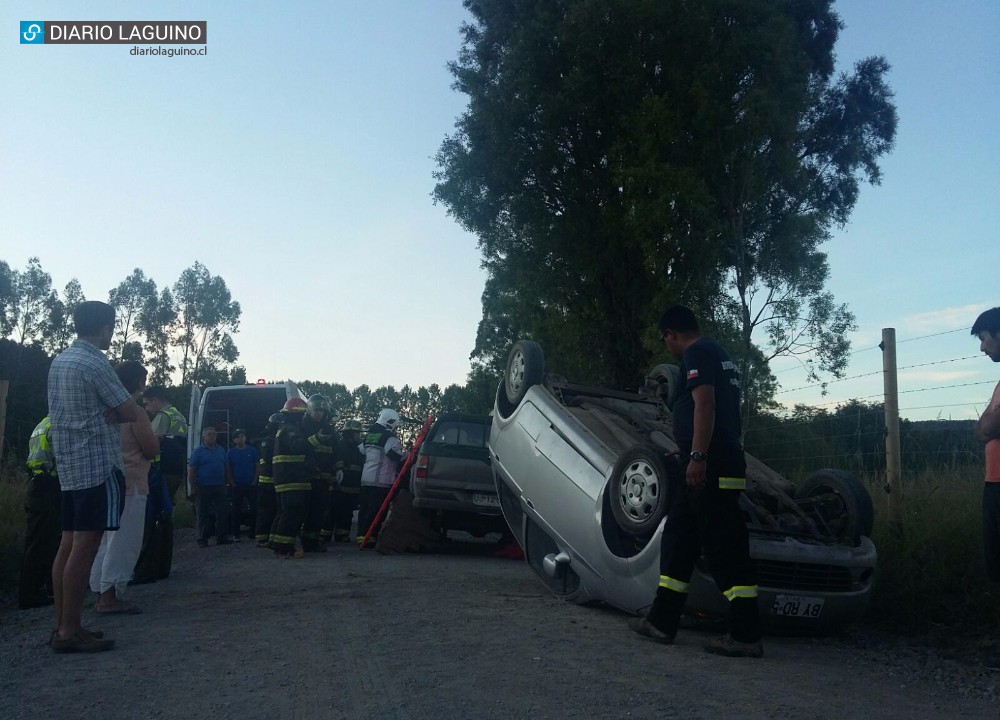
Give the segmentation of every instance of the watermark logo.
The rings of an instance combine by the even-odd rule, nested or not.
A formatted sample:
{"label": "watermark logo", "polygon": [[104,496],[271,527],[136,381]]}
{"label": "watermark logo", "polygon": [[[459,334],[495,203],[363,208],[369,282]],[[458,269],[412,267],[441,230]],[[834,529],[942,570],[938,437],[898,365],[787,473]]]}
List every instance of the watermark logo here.
{"label": "watermark logo", "polygon": [[207,21],[70,21],[48,20],[44,21],[20,21],[20,44],[120,44],[143,45],[155,44],[174,45],[207,45]]}
{"label": "watermark logo", "polygon": [[20,21],[20,44],[44,44],[45,40],[45,36],[44,21]]}

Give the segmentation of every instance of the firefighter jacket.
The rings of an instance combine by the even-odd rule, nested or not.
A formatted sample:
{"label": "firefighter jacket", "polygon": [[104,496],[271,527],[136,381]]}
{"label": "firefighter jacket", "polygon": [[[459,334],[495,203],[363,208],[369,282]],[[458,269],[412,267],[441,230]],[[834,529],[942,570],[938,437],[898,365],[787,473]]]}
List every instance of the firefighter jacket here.
{"label": "firefighter jacket", "polygon": [[336,466],[335,448],[339,435],[325,417],[320,421],[315,421],[307,412],[301,423],[302,432],[308,437],[312,450],[309,476],[333,483]]}
{"label": "firefighter jacket", "polygon": [[348,488],[359,488],[361,483],[361,475],[365,460],[365,454],[351,438],[352,433],[344,432],[336,447],[337,465],[338,469],[343,470],[343,478],[340,485],[341,489]]}
{"label": "firefighter jacket", "polygon": [[26,464],[29,472],[33,475],[49,474],[56,477],[54,454],[49,436],[51,425],[51,417],[45,416],[34,429],[29,439],[29,452]]}
{"label": "firefighter jacket", "polygon": [[276,492],[299,490],[310,491],[312,486],[310,479],[310,464],[313,447],[308,438],[303,432],[301,426],[302,416],[289,412],[280,428],[275,434],[272,461],[272,476]]}
{"label": "firefighter jacket", "polygon": [[375,422],[371,427],[364,438],[365,462],[362,470],[361,481],[362,486],[391,487],[395,480],[403,454],[401,445],[398,439],[391,430]]}
{"label": "firefighter jacket", "polygon": [[276,433],[280,429],[281,425],[268,425],[263,438],[260,443],[260,456],[258,462],[258,469],[257,482],[262,485],[269,485],[273,484],[273,461],[275,438]]}

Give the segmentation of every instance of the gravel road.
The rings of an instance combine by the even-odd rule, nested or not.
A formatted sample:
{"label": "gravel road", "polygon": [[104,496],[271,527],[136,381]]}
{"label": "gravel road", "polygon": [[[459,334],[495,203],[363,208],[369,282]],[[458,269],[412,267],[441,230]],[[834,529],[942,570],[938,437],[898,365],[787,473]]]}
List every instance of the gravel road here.
{"label": "gravel road", "polygon": [[682,633],[678,644],[666,648],[630,634],[623,614],[609,609],[568,605],[550,597],[523,562],[493,558],[484,546],[458,543],[447,554],[386,556],[344,545],[297,561],[279,560],[250,542],[198,550],[191,530],[178,530],[173,573],[168,580],[131,589],[131,597],[145,609],[141,615],[98,616],[85,610],[84,624],[104,631],[118,643],[113,651],[95,655],[55,655],[45,646],[52,623],[51,609],[0,611],[0,718],[111,720],[145,718],[233,719],[336,718],[363,720],[519,718],[888,718],[997,718],[1000,714],[1000,674],[900,644],[898,640],[856,632],[839,638],[767,638],[764,660],[710,657],[699,648],[709,634],[693,630]]}

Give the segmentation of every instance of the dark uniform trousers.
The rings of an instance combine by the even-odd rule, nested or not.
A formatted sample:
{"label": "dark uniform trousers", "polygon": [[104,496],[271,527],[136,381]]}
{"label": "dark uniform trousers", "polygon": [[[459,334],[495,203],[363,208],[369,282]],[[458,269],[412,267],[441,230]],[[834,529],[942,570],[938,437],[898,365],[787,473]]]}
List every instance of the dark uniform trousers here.
{"label": "dark uniform trousers", "polygon": [[[361,486],[360,491],[357,536],[358,541],[361,541],[374,521],[382,504],[392,488],[388,486]],[[384,514],[379,520],[378,524],[372,531],[372,539],[376,538],[385,519]]]}
{"label": "dark uniform trousers", "polygon": [[274,550],[280,555],[288,555],[294,552],[296,538],[299,534],[307,515],[311,491],[306,487],[301,487],[306,483],[291,483],[291,487],[278,485],[276,489],[278,512],[273,524],[270,539]]}
{"label": "dark uniform trousers", "polygon": [[757,599],[756,567],[749,555],[749,537],[743,512],[739,506],[740,493],[745,487],[745,458],[741,447],[713,446],[708,453],[705,484],[700,490],[692,490],[686,486],[684,465],[669,457],[668,464],[672,499],[661,540],[660,559],[660,582],[649,619],[657,628],[670,635],[676,633],[696,561],[704,554],[717,587],[730,602],[729,631],[737,641],[754,642],[760,638]]}
{"label": "dark uniform trousers", "polygon": [[302,527],[302,538],[303,550],[310,552],[320,550],[320,533],[326,511],[329,504],[329,490],[330,482],[329,478],[320,477],[311,479],[307,511]]}
{"label": "dark uniform trousers", "polygon": [[325,537],[332,538],[336,542],[350,541],[354,512],[358,507],[360,487],[356,486],[347,486],[343,485],[334,487],[331,492],[329,509],[324,525],[323,533]]}
{"label": "dark uniform trousers", "polygon": [[52,595],[52,567],[61,539],[61,523],[60,519],[61,491],[58,478],[46,472],[32,474],[28,479],[25,502],[26,524],[24,553],[21,566],[18,595],[18,601],[21,608],[34,607]]}
{"label": "dark uniform trousers", "polygon": [[262,476],[258,479],[257,492],[256,538],[258,542],[270,539],[271,529],[277,513],[277,500],[273,481],[269,478]]}

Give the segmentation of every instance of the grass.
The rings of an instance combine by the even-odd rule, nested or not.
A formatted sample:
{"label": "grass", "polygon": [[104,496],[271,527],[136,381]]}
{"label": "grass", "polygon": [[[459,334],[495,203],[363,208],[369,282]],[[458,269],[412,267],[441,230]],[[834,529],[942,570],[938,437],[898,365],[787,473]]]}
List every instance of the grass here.
{"label": "grass", "polygon": [[5,461],[0,470],[0,594],[13,593],[16,587],[23,548],[25,527],[24,506],[27,476],[16,459],[11,458]]}
{"label": "grass", "polygon": [[873,538],[879,554],[876,592],[867,622],[882,629],[908,634],[926,632],[936,627],[974,636],[1000,624],[1000,587],[987,581],[984,573],[982,539],[982,468],[971,467],[948,475],[930,474],[903,478],[903,516],[901,526],[895,529],[888,521],[887,497],[881,488],[870,488],[875,505],[876,519]]}

